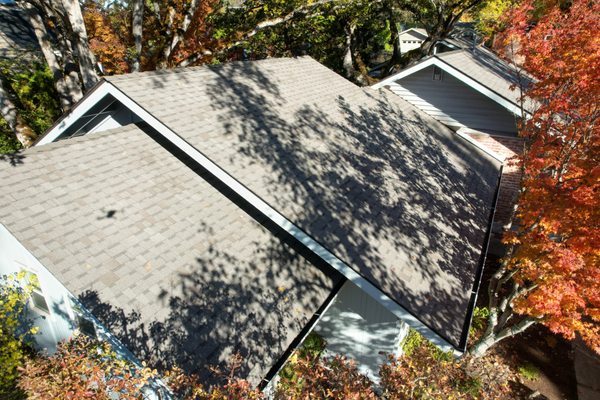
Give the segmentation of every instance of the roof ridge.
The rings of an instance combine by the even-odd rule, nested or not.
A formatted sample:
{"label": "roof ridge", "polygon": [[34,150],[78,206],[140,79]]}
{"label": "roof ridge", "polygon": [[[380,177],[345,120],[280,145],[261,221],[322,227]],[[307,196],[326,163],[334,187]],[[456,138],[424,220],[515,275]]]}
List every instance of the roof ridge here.
{"label": "roof ridge", "polygon": [[318,62],[308,55],[293,57],[273,57],[257,60],[240,60],[217,64],[208,64],[185,67],[178,67],[172,68],[138,72],[132,72],[118,75],[104,76],[104,79],[110,82],[139,78],[151,77],[156,76],[165,75],[182,74],[189,73],[201,70],[211,70],[224,68],[228,68],[234,65],[251,64],[257,63],[261,64],[268,63],[274,63],[284,61],[300,60],[305,59]]}

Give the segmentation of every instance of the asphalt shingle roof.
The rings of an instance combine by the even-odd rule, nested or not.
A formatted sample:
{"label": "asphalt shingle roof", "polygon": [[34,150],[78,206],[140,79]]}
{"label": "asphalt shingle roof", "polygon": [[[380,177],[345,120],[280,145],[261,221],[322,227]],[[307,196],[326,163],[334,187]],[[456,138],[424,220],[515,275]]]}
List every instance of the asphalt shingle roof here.
{"label": "asphalt shingle roof", "polygon": [[[520,87],[527,88],[531,83],[531,77],[514,65],[507,62],[499,57],[491,51],[481,46],[474,46],[476,47],[441,53],[437,53],[436,57],[503,97],[514,104],[519,105],[521,101],[521,92]],[[530,109],[534,106],[528,99],[524,105],[526,109]]]}
{"label": "asphalt shingle roof", "polygon": [[12,156],[11,163],[0,160],[0,222],[138,357],[165,365],[176,363],[189,372],[197,371],[206,381],[210,381],[205,367],[225,361],[232,352],[241,352],[244,362],[239,373],[255,383],[266,374],[329,295],[340,278],[321,271],[217,190],[206,177],[194,171],[133,124],[123,128],[32,148]]}
{"label": "asphalt shingle roof", "polygon": [[497,185],[500,163],[460,139],[447,128],[395,95],[358,87],[308,57],[294,59],[279,59],[110,77],[108,81],[340,258],[457,347],[460,343],[477,268],[481,260]]}

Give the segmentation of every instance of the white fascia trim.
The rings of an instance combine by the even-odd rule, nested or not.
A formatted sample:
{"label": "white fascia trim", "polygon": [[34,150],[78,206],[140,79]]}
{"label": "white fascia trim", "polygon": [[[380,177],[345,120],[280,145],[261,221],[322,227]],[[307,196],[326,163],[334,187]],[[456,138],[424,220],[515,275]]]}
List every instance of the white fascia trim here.
{"label": "white fascia trim", "polygon": [[84,99],[54,127],[41,138],[35,145],[38,146],[54,142],[63,132],[86,113],[103,98],[110,93],[109,83],[103,80],[99,85],[99,86]]}
{"label": "white fascia trim", "polygon": [[434,64],[435,58],[433,57],[404,70],[385,79],[371,86],[374,89],[379,89],[384,87],[394,82],[412,74],[430,66]]}
{"label": "white fascia trim", "polygon": [[424,28],[423,31],[424,29],[426,33],[420,32],[418,29],[420,28],[409,28],[399,33],[398,36],[400,36],[403,34],[411,32],[414,32],[420,36],[426,36],[426,38],[428,34]]}
{"label": "white fascia trim", "polygon": [[444,351],[452,351],[456,354],[461,354],[456,348],[420,321],[405,309],[360,275],[273,208],[200,152],[109,82],[105,82],[106,90],[114,97],[173,144],[197,162],[222,182],[281,228],[287,232],[349,280],[368,294],[400,319],[404,321],[426,338]]}
{"label": "white fascia trim", "polygon": [[383,87],[430,66],[435,65],[483,95],[491,99],[517,116],[521,116],[521,107],[499,95],[453,67],[439,59],[436,55],[424,61],[387,78],[380,82],[372,86],[375,89],[379,89]]}

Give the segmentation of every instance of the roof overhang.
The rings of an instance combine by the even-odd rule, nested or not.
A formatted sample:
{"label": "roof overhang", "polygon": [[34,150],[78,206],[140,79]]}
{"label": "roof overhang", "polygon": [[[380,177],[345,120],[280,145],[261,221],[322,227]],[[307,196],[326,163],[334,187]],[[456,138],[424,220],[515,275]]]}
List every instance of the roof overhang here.
{"label": "roof overhang", "polygon": [[[461,356],[466,349],[466,340],[462,339],[459,346],[455,346],[448,340],[424,323],[416,316],[400,305],[376,286],[327,249],[219,166],[190,144],[110,82],[102,79],[97,85],[92,92],[88,93],[73,110],[45,133],[35,145],[43,145],[54,141],[99,101],[108,95],[113,97],[167,140],[204,168],[223,184],[238,195],[271,221],[289,234],[306,248],[365,292],[397,317],[445,352],[450,351],[456,356]],[[472,299],[476,298],[483,262],[481,261],[472,295]],[[464,324],[468,327],[472,312],[472,307],[470,304]],[[420,69],[425,68],[431,64],[423,63],[418,65]],[[482,250],[482,257],[484,260],[487,244]]]}
{"label": "roof overhang", "polygon": [[436,66],[473,89],[500,105],[517,116],[521,116],[523,112],[528,116],[531,114],[522,108],[521,105],[499,94],[493,90],[448,64],[435,55],[424,59],[420,62],[371,86],[375,89],[379,89],[392,84],[399,80],[431,66]]}

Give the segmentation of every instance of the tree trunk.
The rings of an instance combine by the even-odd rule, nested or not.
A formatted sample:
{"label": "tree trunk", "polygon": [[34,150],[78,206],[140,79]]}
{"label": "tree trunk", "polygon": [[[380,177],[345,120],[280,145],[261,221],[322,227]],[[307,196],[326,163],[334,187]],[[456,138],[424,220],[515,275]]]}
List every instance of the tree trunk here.
{"label": "tree trunk", "polygon": [[[60,98],[61,109],[65,112],[69,110],[82,96],[82,91],[77,73],[72,67],[69,71],[64,72],[55,52],[45,25],[40,14],[36,8],[30,4],[25,3],[31,24],[45,59],[53,75],[55,86]],[[63,58],[67,59],[68,55],[63,53]]]}
{"label": "tree trunk", "polygon": [[141,62],[143,28],[144,0],[134,0],[133,4],[132,29],[132,34],[134,39],[135,49],[135,53],[132,68],[133,72],[137,72],[140,70]]}
{"label": "tree trunk", "polygon": [[469,353],[475,357],[481,357],[494,345],[503,340],[523,332],[532,325],[538,322],[538,320],[530,317],[526,317],[516,324],[512,326],[501,329],[496,333],[494,328],[491,333],[486,332],[482,338],[469,350]]}
{"label": "tree trunk", "polygon": [[345,72],[348,79],[352,79],[356,76],[356,71],[354,67],[352,45],[352,39],[356,26],[354,23],[348,23],[345,30],[346,36],[346,49],[344,54],[343,63],[343,67]]}
{"label": "tree trunk", "polygon": [[8,86],[2,77],[0,77],[0,114],[6,121],[20,143],[26,148],[31,146],[37,137],[37,134],[23,121],[18,112],[17,108],[11,98],[5,85]]}
{"label": "tree trunk", "polygon": [[68,21],[71,27],[73,36],[71,40],[75,42],[75,47],[78,56],[80,73],[83,81],[83,86],[86,91],[95,85],[98,80],[98,77],[95,71],[95,58],[89,46],[89,42],[80,6],[78,0],[63,0],[63,5],[67,15]]}
{"label": "tree trunk", "polygon": [[392,56],[387,65],[384,71],[384,75],[390,75],[393,71],[394,67],[401,62],[402,56],[400,46],[399,34],[398,25],[394,13],[393,6],[388,2],[384,2],[387,9],[388,19],[390,30],[391,35],[390,36],[389,44],[393,46],[393,51]]}

